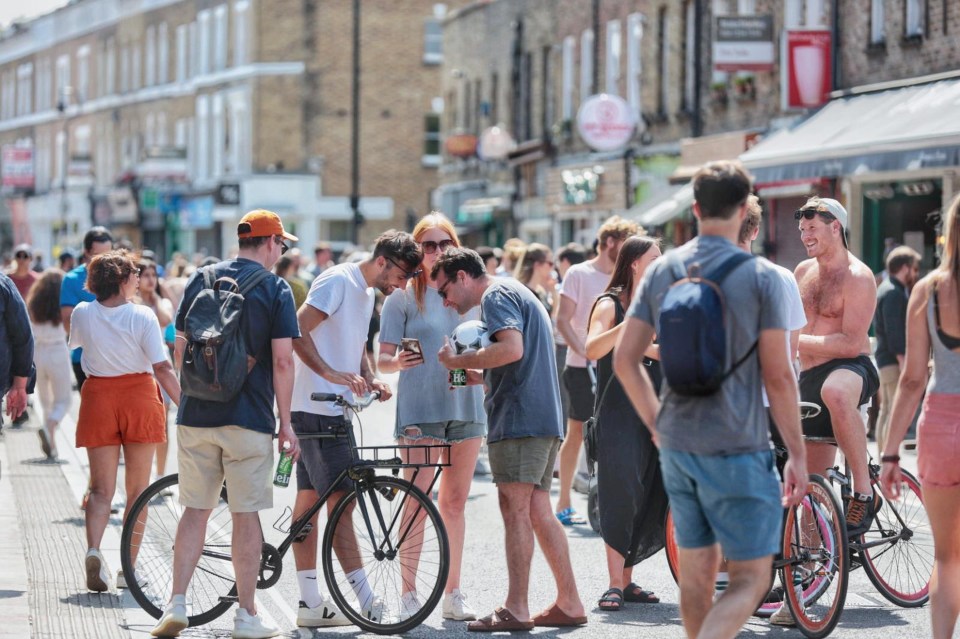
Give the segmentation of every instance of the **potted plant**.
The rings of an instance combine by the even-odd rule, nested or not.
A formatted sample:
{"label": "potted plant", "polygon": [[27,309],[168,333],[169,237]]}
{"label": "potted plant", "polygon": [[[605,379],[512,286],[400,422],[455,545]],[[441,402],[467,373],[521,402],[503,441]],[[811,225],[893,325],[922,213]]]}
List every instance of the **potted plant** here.
{"label": "potted plant", "polygon": [[727,84],[724,82],[715,82],[710,85],[712,99],[714,103],[724,108],[728,103],[728,99]]}

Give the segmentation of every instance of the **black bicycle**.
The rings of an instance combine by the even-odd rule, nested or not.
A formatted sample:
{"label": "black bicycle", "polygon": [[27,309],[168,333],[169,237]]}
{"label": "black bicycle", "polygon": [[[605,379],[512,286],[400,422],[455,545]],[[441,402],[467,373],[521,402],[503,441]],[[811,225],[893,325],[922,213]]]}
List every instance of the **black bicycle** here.
{"label": "black bicycle", "polygon": [[[310,520],[322,508],[336,486],[346,478],[354,487],[336,506],[328,519],[321,545],[321,560],[325,581],[334,600],[348,619],[364,630],[380,634],[403,633],[417,626],[433,611],[442,596],[449,568],[448,538],[439,513],[427,495],[410,482],[398,477],[400,469],[413,468],[415,475],[426,468],[435,469],[431,492],[445,464],[440,461],[449,445],[358,446],[352,426],[331,435],[304,435],[299,438],[348,437],[355,459],[307,511],[294,521],[288,508],[273,527],[286,535],[278,547],[263,543],[257,589],[267,589],[279,581],[283,568],[283,560],[293,543],[303,540],[311,530]],[[138,497],[122,530],[121,561],[130,592],[141,607],[153,617],[159,618],[172,590],[172,569],[175,537],[183,509],[178,500],[178,475],[169,475],[153,483]],[[208,521],[201,556],[187,592],[189,626],[204,625],[225,613],[238,599],[231,557],[232,522],[225,485]],[[314,392],[310,399],[342,406],[346,422],[380,396],[375,393],[353,404],[340,395]],[[422,455],[423,463],[404,463],[403,449]],[[357,583],[357,571],[362,570],[368,589]]]}

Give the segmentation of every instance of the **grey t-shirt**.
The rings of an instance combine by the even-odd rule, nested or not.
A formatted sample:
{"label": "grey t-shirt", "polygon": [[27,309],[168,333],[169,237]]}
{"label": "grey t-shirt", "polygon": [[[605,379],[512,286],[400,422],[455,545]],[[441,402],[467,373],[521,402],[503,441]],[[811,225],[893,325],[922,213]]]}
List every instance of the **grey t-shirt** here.
{"label": "grey t-shirt", "polygon": [[[701,398],[673,394],[666,380],[661,389],[661,409],[657,417],[657,428],[660,445],[664,448],[703,455],[728,455],[762,451],[770,448],[769,422],[761,394],[762,376],[756,351],[729,377],[715,394]],[[722,286],[727,308],[727,367],[744,356],[758,339],[761,331],[771,329],[788,329],[787,301],[778,276],[768,261],[758,258],[739,266],[727,277]],[[659,311],[664,295],[675,279],[666,260],[671,254],[679,254],[688,266],[696,260],[707,274],[727,258],[741,250],[728,240],[715,236],[700,236],[657,260],[647,271],[628,314],[651,325],[659,332]]]}
{"label": "grey t-shirt", "polygon": [[486,371],[485,379],[488,390],[484,401],[488,416],[488,442],[527,437],[563,437],[560,398],[551,321],[542,303],[525,285],[513,279],[497,278],[483,294],[480,305],[482,317],[491,336],[502,330],[518,330],[522,336],[524,353],[520,360],[504,366]]}
{"label": "grey t-shirt", "polygon": [[403,337],[419,339],[425,361],[418,366],[400,372],[397,396],[397,423],[400,427],[457,420],[484,424],[486,420],[483,404],[483,389],[479,385],[450,389],[448,370],[440,364],[437,355],[447,337],[461,322],[479,319],[479,312],[476,308],[461,316],[453,308],[445,308],[436,289],[426,287],[423,312],[418,308],[414,292],[412,288],[395,290],[385,301],[381,313],[380,342],[399,345]]}

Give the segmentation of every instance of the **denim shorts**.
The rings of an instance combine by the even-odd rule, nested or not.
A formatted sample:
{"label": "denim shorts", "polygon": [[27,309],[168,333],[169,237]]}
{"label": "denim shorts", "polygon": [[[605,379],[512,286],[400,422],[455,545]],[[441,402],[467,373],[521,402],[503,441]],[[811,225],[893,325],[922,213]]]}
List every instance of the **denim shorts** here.
{"label": "denim shorts", "polygon": [[[301,455],[296,467],[297,490],[315,490],[320,497],[333,484],[342,471],[350,467],[353,461],[353,453],[345,429],[353,426],[344,422],[343,416],[330,416],[294,411],[291,414],[291,424],[297,435],[327,434],[337,434],[341,436],[310,439],[300,439]],[[336,486],[335,490],[350,490],[353,486],[352,482],[345,477]]]}
{"label": "denim shorts", "polygon": [[486,436],[487,428],[485,424],[467,421],[452,420],[440,422],[413,424],[402,427],[398,427],[395,431],[395,438],[404,437],[409,440],[414,441],[422,439],[431,439],[440,441],[447,444],[455,444],[469,439],[480,438]]}
{"label": "denim shorts", "polygon": [[725,557],[734,561],[746,561],[776,554],[781,546],[782,507],[780,482],[775,469],[773,451],[720,456],[699,455],[664,448],[660,450],[661,471],[670,503],[677,542],[680,547],[688,549],[703,548],[718,542]]}

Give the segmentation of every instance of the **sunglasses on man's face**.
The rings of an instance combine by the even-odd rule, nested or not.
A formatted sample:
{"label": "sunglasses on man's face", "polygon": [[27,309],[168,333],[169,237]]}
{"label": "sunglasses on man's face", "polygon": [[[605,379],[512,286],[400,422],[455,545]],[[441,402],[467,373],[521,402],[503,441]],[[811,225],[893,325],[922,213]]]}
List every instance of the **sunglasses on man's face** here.
{"label": "sunglasses on man's face", "polygon": [[20,252],[15,255],[16,259],[30,259],[30,255],[26,253]]}
{"label": "sunglasses on man's face", "polygon": [[795,220],[799,220],[802,218],[807,220],[811,220],[818,215],[826,221],[831,222],[836,219],[832,214],[814,209],[802,209],[796,211],[794,215]]}
{"label": "sunglasses on man's face", "polygon": [[281,255],[284,255],[290,248],[283,240],[280,236],[274,236],[274,241],[277,245],[281,246]]}
{"label": "sunglasses on man's face", "polygon": [[422,273],[422,270],[407,271],[391,258],[386,258],[392,265],[402,272],[404,280],[408,280],[417,277]]}
{"label": "sunglasses on man's face", "polygon": [[455,246],[453,240],[448,239],[438,242],[430,240],[422,242],[420,243],[424,253],[429,254],[435,253],[438,249],[442,252],[447,250],[447,249]]}

